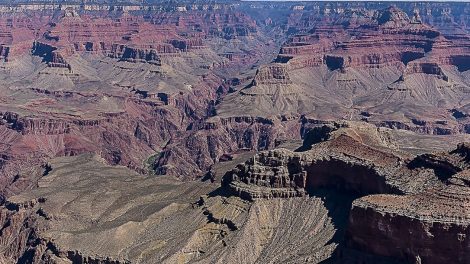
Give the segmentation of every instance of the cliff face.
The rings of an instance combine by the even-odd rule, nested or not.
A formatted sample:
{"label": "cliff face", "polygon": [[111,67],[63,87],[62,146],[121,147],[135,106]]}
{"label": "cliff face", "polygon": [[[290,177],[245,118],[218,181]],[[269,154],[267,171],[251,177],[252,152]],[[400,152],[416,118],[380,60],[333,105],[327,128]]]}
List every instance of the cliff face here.
{"label": "cliff face", "polygon": [[[426,188],[423,192],[404,196],[378,195],[367,196],[354,201],[349,218],[348,229],[348,246],[378,255],[398,257],[412,263],[443,263],[448,262],[465,263],[469,256],[465,249],[469,246],[467,238],[468,234],[468,200],[466,196],[468,192],[468,146],[462,143],[457,149],[449,153],[433,157],[433,162],[424,163],[418,158],[421,167],[433,167],[436,174],[442,179],[446,181],[446,185]],[[373,237],[378,243],[365,242]],[[401,242],[407,237],[406,246]],[[411,162],[413,168],[416,162]]]}
{"label": "cliff face", "polygon": [[[84,52],[99,55],[107,55],[112,57],[134,62],[139,61],[145,61],[159,64],[159,54],[175,54],[200,49],[206,46],[205,39],[212,38],[220,38],[226,40],[231,40],[242,37],[251,37],[257,34],[258,27],[253,19],[243,13],[236,11],[228,4],[213,8],[208,5],[199,7],[193,6],[184,12],[159,10],[163,7],[148,6],[147,8],[136,6],[109,7],[101,6],[97,9],[93,7],[69,5],[25,5],[1,11],[0,28],[1,51],[0,56],[6,61],[19,58],[23,55],[30,53],[40,57],[51,67],[61,67],[70,68],[71,64],[67,62],[70,56]],[[24,12],[21,16],[17,16],[18,12]],[[36,10],[40,8],[42,13]]]}
{"label": "cliff face", "polygon": [[57,49],[57,48],[47,44],[39,42],[34,42],[33,44],[32,53],[33,55],[41,57],[44,63],[45,62],[50,67],[66,68],[70,68],[71,66],[67,62],[64,57]]}
{"label": "cliff face", "polygon": [[244,164],[240,164],[234,169],[226,173],[222,184],[242,197],[249,199],[277,197],[287,197],[304,196],[316,190],[326,188],[339,188],[343,191],[363,195],[375,193],[399,193],[408,191],[394,184],[397,172],[401,173],[400,178],[414,177],[402,169],[400,165],[403,161],[401,157],[391,152],[383,152],[373,147],[365,145],[346,133],[337,136],[329,141],[313,145],[310,150],[298,153],[282,149],[263,152],[255,156]]}
{"label": "cliff face", "polygon": [[142,49],[127,47],[123,45],[113,45],[113,46],[110,52],[110,56],[114,58],[119,58],[120,60],[132,62],[146,62],[155,64],[161,66],[161,61],[156,49]]}
{"label": "cliff face", "polygon": [[384,257],[408,263],[442,263],[446,262],[465,263],[468,257],[466,252],[468,231],[467,214],[468,172],[468,145],[460,144],[456,149],[446,153],[418,155],[414,157],[399,151],[383,135],[374,140],[370,131],[353,126],[349,128],[343,128],[331,133],[330,140],[312,145],[310,150],[297,153],[281,149],[261,153],[225,174],[222,185],[233,194],[248,200],[287,198],[299,196],[316,196],[322,190],[336,190],[358,198],[352,202],[352,207],[346,206],[349,211],[344,243],[337,256],[342,261],[373,263]]}
{"label": "cliff face", "polygon": [[287,84],[291,83],[289,76],[287,67],[285,67],[282,65],[271,65],[267,67],[264,67],[258,70],[255,77],[253,81],[253,85],[270,84],[268,85],[281,84]]}
{"label": "cliff face", "polygon": [[[446,189],[440,190],[435,193],[428,193],[411,197],[375,196],[366,197],[354,202],[350,213],[348,227],[348,243],[352,248],[379,255],[398,258],[409,263],[443,263],[448,262],[465,263],[469,257],[466,249],[469,245],[467,238],[469,234],[467,221],[463,212],[467,212],[461,193],[453,193],[458,190],[466,194],[468,186],[461,188],[453,184]],[[422,212],[426,209],[437,213],[433,215]],[[406,245],[402,242],[407,239]],[[398,212],[394,209],[403,210]]]}
{"label": "cliff face", "polygon": [[[331,70],[360,67],[366,67],[379,68],[403,64],[407,65],[410,61],[414,61],[426,56],[435,61],[445,65],[457,65],[451,57],[468,52],[468,43],[462,39],[446,40],[439,31],[425,24],[420,20],[411,20],[405,12],[395,7],[373,12],[358,14],[342,14],[336,17],[337,21],[329,25],[319,22],[305,35],[290,37],[281,49],[279,60],[288,56],[295,60],[303,60],[303,56],[308,57],[312,56],[323,57],[323,61]],[[443,46],[452,47],[453,52],[444,52]],[[361,16],[362,20],[359,24],[354,20]]]}

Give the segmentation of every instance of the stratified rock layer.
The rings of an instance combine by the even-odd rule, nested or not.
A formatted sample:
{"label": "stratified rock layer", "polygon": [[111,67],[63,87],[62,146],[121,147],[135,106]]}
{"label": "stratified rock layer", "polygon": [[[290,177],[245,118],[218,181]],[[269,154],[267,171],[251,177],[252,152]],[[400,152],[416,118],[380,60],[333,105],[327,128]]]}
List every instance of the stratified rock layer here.
{"label": "stratified rock layer", "polygon": [[468,193],[470,189],[468,176],[470,164],[468,144],[461,144],[455,149],[443,153],[412,155],[393,140],[393,134],[384,130],[374,131],[374,127],[351,124],[332,133],[328,141],[316,144],[304,152],[294,152],[280,149],[261,153],[227,173],[224,177],[222,185],[236,195],[249,200],[280,197],[285,198],[300,196],[316,196],[320,190],[335,190],[359,198],[353,201],[346,227],[345,247],[339,249],[338,261],[356,261],[364,263],[376,263],[377,258],[357,255],[357,251],[377,256],[386,257],[408,263],[466,263],[469,257],[466,250],[470,245],[468,238],[469,232]]}
{"label": "stratified rock layer", "polygon": [[[470,246],[468,238],[470,234],[468,200],[469,184],[468,155],[469,147],[461,144],[452,154],[458,156],[453,159],[455,168],[460,171],[449,177],[445,186],[429,188],[416,194],[400,196],[384,195],[373,195],[364,197],[354,201],[349,218],[348,229],[348,242],[350,247],[378,255],[398,257],[411,262],[422,263],[466,263],[470,257],[467,250]],[[376,243],[369,243],[372,238]],[[407,242],[403,244],[405,238]]]}

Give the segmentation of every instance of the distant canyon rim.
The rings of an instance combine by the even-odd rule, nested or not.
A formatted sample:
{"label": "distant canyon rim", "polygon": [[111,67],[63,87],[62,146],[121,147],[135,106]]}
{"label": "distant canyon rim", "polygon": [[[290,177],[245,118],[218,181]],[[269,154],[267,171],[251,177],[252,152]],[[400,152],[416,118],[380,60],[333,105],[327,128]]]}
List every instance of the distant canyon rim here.
{"label": "distant canyon rim", "polygon": [[411,264],[470,263],[470,2],[360,2],[201,1],[101,0],[85,1],[0,1],[0,263],[292,263]]}

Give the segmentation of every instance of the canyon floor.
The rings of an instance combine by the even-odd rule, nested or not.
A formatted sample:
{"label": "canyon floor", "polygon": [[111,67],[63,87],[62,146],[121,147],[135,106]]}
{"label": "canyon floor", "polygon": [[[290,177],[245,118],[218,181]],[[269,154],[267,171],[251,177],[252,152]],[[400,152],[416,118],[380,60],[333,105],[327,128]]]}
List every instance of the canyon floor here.
{"label": "canyon floor", "polygon": [[469,197],[470,185],[470,19],[470,3],[397,2],[301,2],[179,1],[175,2],[129,1],[55,3],[46,1],[0,3],[0,263],[370,263],[470,263]]}

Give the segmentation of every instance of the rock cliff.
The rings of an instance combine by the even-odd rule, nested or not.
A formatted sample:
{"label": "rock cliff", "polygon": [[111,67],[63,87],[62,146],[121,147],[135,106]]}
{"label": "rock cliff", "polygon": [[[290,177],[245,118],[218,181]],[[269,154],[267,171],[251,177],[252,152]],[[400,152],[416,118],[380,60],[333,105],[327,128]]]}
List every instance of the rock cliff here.
{"label": "rock cliff", "polygon": [[[387,257],[408,263],[441,263],[451,261],[458,263],[465,263],[468,257],[465,252],[468,230],[466,204],[468,200],[464,197],[469,190],[467,183],[468,166],[468,144],[461,144],[449,152],[414,156],[402,149],[399,144],[393,147],[390,135],[384,134],[385,130],[375,135],[371,128],[348,125],[332,133],[330,140],[312,145],[311,149],[303,152],[294,152],[281,149],[260,153],[225,174],[221,184],[232,193],[247,200],[316,196],[322,189],[335,190],[358,198],[352,202],[347,223],[344,244],[339,250],[337,257],[343,261],[361,261],[365,263],[374,263],[378,257],[369,258],[356,252],[362,252],[372,256]],[[457,254],[450,254],[454,249]]]}

